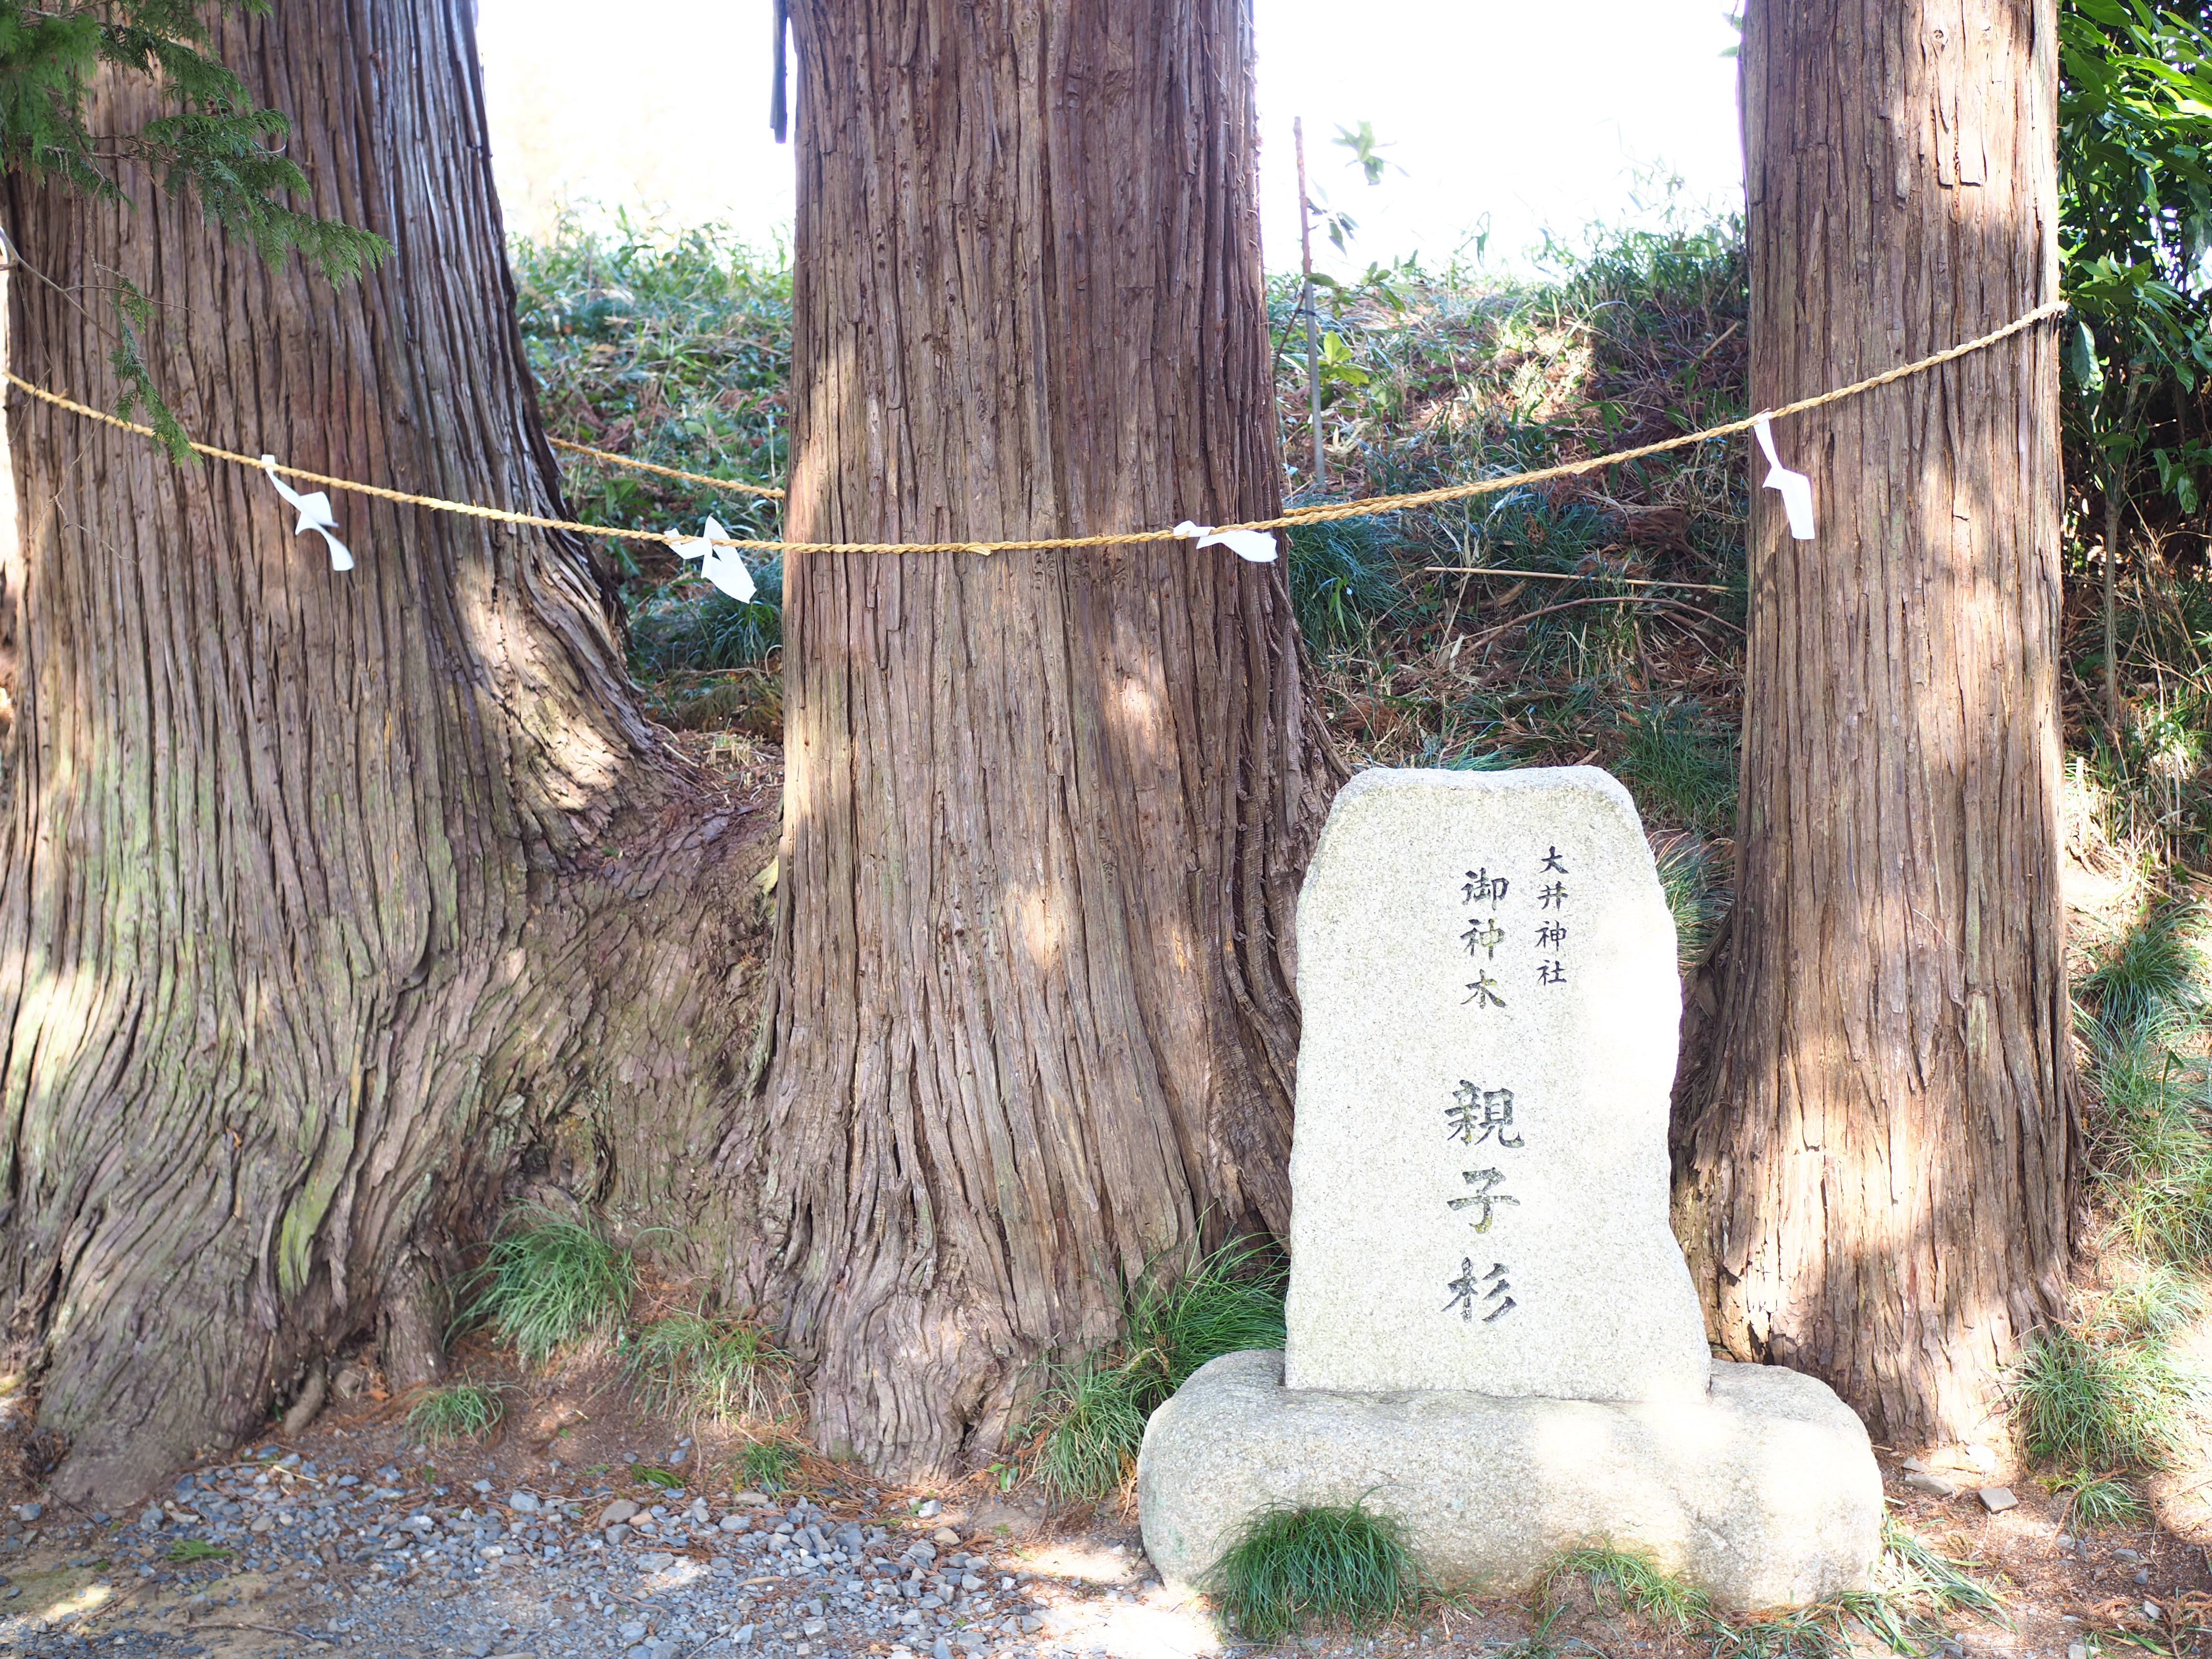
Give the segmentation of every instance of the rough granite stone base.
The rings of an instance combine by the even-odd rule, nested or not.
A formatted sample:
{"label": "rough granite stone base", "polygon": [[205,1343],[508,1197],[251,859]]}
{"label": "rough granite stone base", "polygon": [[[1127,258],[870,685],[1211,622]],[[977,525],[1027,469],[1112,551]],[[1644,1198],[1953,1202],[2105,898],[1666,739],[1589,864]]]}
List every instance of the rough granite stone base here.
{"label": "rough granite stone base", "polygon": [[1879,1556],[1883,1493],[1865,1428],[1824,1382],[1784,1369],[1715,1362],[1711,1393],[1701,1401],[1622,1404],[1441,1391],[1358,1394],[1285,1390],[1279,1351],[1246,1351],[1210,1362],[1150,1419],[1139,1462],[1138,1490],[1145,1548],[1168,1583],[1200,1589],[1252,1518],[1272,1509],[1364,1502],[1402,1522],[1422,1569],[1439,1583],[1509,1593],[1528,1587],[1561,1549],[1601,1541],[1644,1548],[1729,1609],[1800,1605],[1866,1586]]}

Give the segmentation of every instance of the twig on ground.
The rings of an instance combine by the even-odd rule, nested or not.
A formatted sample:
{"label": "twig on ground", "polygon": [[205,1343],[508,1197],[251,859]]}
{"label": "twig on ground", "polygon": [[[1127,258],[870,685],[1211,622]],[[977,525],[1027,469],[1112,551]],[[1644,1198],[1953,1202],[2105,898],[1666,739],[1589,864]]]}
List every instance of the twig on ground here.
{"label": "twig on ground", "polygon": [[1545,572],[1503,568],[1451,566],[1424,567],[1425,573],[1463,575],[1496,575],[1566,581],[1608,580],[1635,586],[1656,586],[1722,593],[1735,591],[1728,586],[1657,579],[1642,579],[1615,575],[1604,572]]}
{"label": "twig on ground", "polygon": [[1546,615],[1585,605],[1613,603],[1644,603],[1686,612],[1701,619],[1717,623],[1741,635],[1745,630],[1724,618],[1688,605],[1649,594],[1629,594],[1587,597],[1564,602],[1521,614],[1471,637],[1486,641],[1502,635],[1515,627]]}

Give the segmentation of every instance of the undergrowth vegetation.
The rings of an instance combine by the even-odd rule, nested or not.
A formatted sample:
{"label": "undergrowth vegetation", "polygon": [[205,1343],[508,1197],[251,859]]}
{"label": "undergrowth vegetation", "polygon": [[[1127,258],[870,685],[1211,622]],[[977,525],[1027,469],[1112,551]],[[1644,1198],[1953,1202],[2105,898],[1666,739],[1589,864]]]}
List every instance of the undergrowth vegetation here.
{"label": "undergrowth vegetation", "polygon": [[1420,1601],[1421,1583],[1401,1526],[1390,1517],[1358,1504],[1277,1510],[1258,1518],[1218,1563],[1212,1587],[1217,1601],[1245,1638],[1265,1643],[1278,1641],[1311,1623],[1340,1623],[1358,1631],[1412,1613]]}
{"label": "undergrowth vegetation", "polygon": [[504,1414],[504,1402],[496,1389],[477,1383],[463,1382],[429,1389],[410,1407],[404,1419],[409,1431],[418,1440],[432,1447],[442,1447],[463,1441],[481,1439],[500,1423]]}
{"label": "undergrowth vegetation", "polygon": [[610,1334],[627,1310],[637,1280],[633,1255],[583,1222],[532,1209],[513,1216],[491,1241],[484,1261],[464,1287],[474,1294],[464,1310],[464,1321],[487,1324],[499,1339],[512,1345],[526,1364],[541,1365],[563,1346],[586,1335]]}
{"label": "undergrowth vegetation", "polygon": [[624,1340],[629,1376],[641,1396],[659,1408],[696,1419],[732,1423],[746,1418],[775,1419],[787,1413],[793,1398],[792,1364],[763,1327],[752,1320],[716,1320],[700,1311],[676,1311],[644,1322]]}
{"label": "undergrowth vegetation", "polygon": [[1206,1253],[1151,1262],[1126,1297],[1126,1336],[1112,1352],[1046,1368],[1046,1382],[1030,1405],[1030,1426],[1014,1437],[1026,1448],[1004,1471],[1029,1474],[1049,1492],[1064,1498],[1100,1500],[1121,1490],[1130,1478],[1147,1419],[1200,1366],[1225,1353],[1283,1346],[1285,1269],[1267,1245],[1240,1239]]}
{"label": "undergrowth vegetation", "polygon": [[1521,1644],[1516,1659],[1552,1659],[1575,1644],[1547,1640],[1565,1609],[1567,1589],[1577,1582],[1587,1586],[1601,1607],[1631,1610],[1668,1634],[1686,1639],[1712,1659],[1850,1659],[1870,1643],[1900,1656],[1936,1651],[1948,1641],[1947,1620],[1960,1613],[2002,1616],[2002,1605],[1992,1586],[1974,1575],[1978,1563],[1942,1554],[1899,1526],[1885,1523],[1882,1553],[1871,1588],[1799,1608],[1732,1618],[1717,1611],[1705,1593],[1659,1567],[1649,1553],[1599,1544],[1568,1551],[1553,1561],[1539,1586],[1530,1638]]}
{"label": "undergrowth vegetation", "polygon": [[2165,890],[2188,879],[2143,860],[2142,842],[2135,846],[2141,913],[2091,951],[2075,981],[2079,1048],[2091,1100],[2091,1153],[2099,1237],[2093,1240],[2097,1272],[2075,1290],[2071,1316],[2037,1333],[2014,1371],[2014,1417],[2025,1450],[2047,1466],[2045,1485],[2067,1499],[2074,1523],[2087,1528],[2139,1521],[2146,1509],[2134,1481],[2183,1461],[2194,1445],[2208,1380],[2180,1342],[2206,1305],[2201,1276],[2212,1266],[2212,1068],[2207,1065],[2205,915],[2192,899]]}

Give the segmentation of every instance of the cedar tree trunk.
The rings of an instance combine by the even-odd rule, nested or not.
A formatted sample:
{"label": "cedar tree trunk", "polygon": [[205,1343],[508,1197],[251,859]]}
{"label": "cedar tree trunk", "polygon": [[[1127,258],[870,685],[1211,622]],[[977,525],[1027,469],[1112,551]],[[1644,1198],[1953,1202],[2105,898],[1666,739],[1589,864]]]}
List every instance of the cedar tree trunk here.
{"label": "cedar tree trunk", "polygon": [[[340,575],[259,475],[219,462],[179,470],[151,442],[10,393],[6,404],[18,502],[0,576],[0,663],[15,708],[0,816],[0,1310],[7,1355],[40,1378],[44,1419],[74,1438],[57,1490],[116,1505],[175,1464],[254,1433],[333,1343],[382,1328],[386,1365],[404,1382],[434,1368],[440,1317],[427,1289],[514,1182],[541,1176],[610,1209],[687,1222],[710,1241],[730,1226],[690,1175],[723,1136],[752,1017],[742,1006],[753,874],[767,861],[766,821],[714,808],[635,709],[595,567],[574,540],[338,494],[335,506],[360,566]],[[15,274],[8,318],[13,367],[31,380],[112,408],[105,285],[121,271],[155,301],[149,362],[196,434],[325,472],[546,514],[562,511],[517,331],[485,138],[470,0],[287,0],[270,19],[222,23],[217,47],[264,104],[288,112],[319,210],[384,234],[396,255],[375,277],[337,291],[292,264],[273,270],[141,179],[128,210],[9,181],[6,225],[51,284]],[[110,87],[92,129],[133,128],[149,112],[143,93]]]}
{"label": "cedar tree trunk", "polygon": [[[1310,711],[1282,568],[1167,541],[1073,552],[793,556],[787,566],[787,789],[776,949],[783,966],[764,1122],[743,1152],[759,1173],[760,1266],[813,1373],[817,1437],[895,1473],[951,1470],[996,1446],[1030,1361],[1103,1344],[1119,1326],[1121,1285],[1151,1260],[1241,1231],[1284,1227],[1297,1020],[1291,950],[1297,883],[1340,773]],[[799,539],[882,541],[1058,536],[1273,514],[1279,478],[1255,200],[1251,18],[1247,0],[794,0],[799,173],[791,533]]]}
{"label": "cedar tree trunk", "polygon": [[[2055,331],[2041,327],[1936,372],[1776,425],[1783,460],[1814,477],[1818,538],[1791,541],[1774,493],[1754,491],[1749,657],[1735,908],[1713,1048],[1702,1075],[1687,1080],[1677,1135],[1677,1218],[1716,1338],[1739,1358],[1773,1360],[1822,1376],[1894,1443],[1972,1436],[2004,1360],[2062,1297],[2075,1142],[2059,873],[2059,444]],[[1779,404],[1963,342],[2056,296],[2055,38],[2052,0],[1750,1],[1742,60],[1754,408]]]}

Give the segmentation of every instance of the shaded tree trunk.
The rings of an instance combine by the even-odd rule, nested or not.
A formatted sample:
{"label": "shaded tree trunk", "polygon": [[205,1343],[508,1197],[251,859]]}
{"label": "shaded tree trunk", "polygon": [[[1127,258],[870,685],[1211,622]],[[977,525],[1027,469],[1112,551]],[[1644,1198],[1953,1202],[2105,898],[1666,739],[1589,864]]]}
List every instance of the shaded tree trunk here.
{"label": "shaded tree trunk", "polygon": [[[1118,1328],[1121,1283],[1162,1252],[1285,1222],[1296,1018],[1291,927],[1298,877],[1340,773],[1312,717],[1282,570],[1170,542],[1071,553],[795,556],[787,565],[787,786],[777,947],[783,968],[765,1119],[729,1148],[759,1196],[760,1255],[746,1274],[789,1310],[787,1336],[813,1364],[816,1431],[824,1444],[901,1473],[951,1470],[997,1444],[1025,1365],[1046,1350],[1095,1348]],[[799,167],[792,534],[807,540],[1004,539],[1272,515],[1280,478],[1255,195],[1251,21],[1246,0],[793,2]]]}
{"label": "shaded tree trunk", "polygon": [[[128,1497],[175,1463],[251,1434],[324,1349],[381,1325],[395,1370],[435,1365],[431,1286],[527,1159],[621,1214],[691,1221],[708,1255],[732,1234],[729,1205],[691,1176],[725,1133],[751,1016],[743,998],[768,822],[708,803],[635,707],[595,567],[571,539],[338,495],[336,506],[360,568],[338,575],[258,475],[219,464],[179,471],[149,442],[10,393],[7,422],[20,503],[0,579],[14,721],[0,823],[0,1304],[9,1353],[41,1379],[43,1418],[74,1437],[64,1495]],[[289,112],[319,210],[385,234],[396,254],[380,275],[338,292],[292,266],[273,270],[141,180],[126,210],[9,182],[6,222],[26,257],[85,303],[17,273],[8,312],[13,366],[28,379],[112,407],[103,285],[123,272],[155,302],[149,361],[197,434],[329,473],[542,514],[561,514],[559,483],[536,418],[489,176],[470,0],[318,0],[219,29],[219,49],[264,103]],[[112,88],[93,128],[135,126],[144,94]]]}
{"label": "shaded tree trunk", "polygon": [[[1710,1059],[1685,1085],[1677,1125],[1677,1218],[1716,1338],[1737,1357],[1778,1361],[1825,1377],[1893,1442],[1970,1435],[1981,1422],[2001,1364],[2063,1296],[2075,1134],[2059,877],[2059,451],[2055,336],[2045,328],[1878,392],[1777,423],[1783,458],[1815,478],[1818,538],[1792,542],[1772,492],[1753,495],[1751,626],[1735,908]],[[1943,349],[2056,297],[2055,39],[2051,0],[1854,0],[1832,7],[1751,0],[1743,54],[1753,406],[1770,407]]]}

